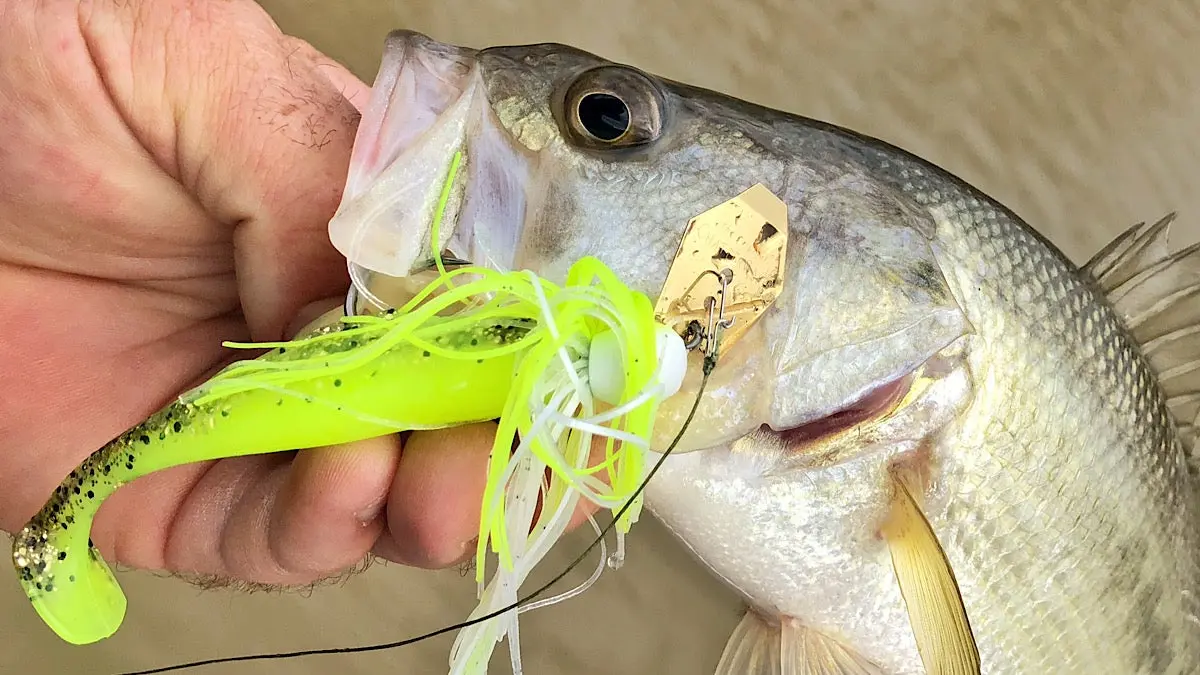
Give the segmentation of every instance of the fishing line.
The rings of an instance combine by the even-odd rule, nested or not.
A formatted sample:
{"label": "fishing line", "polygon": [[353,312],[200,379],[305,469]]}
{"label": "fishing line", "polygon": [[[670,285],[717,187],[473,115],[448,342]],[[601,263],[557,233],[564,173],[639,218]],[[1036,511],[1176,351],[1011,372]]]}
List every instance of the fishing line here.
{"label": "fishing line", "polygon": [[207,659],[144,670],[123,672],[117,675],[151,675],[225,663],[302,658],[307,656],[362,653],[387,650],[411,645],[442,635],[474,626],[520,608],[539,597],[582,564],[593,551],[604,542],[605,538],[633,505],[670,454],[677,446],[693,420],[712,372],[717,362],[716,348],[705,354],[702,369],[702,378],[693,404],[679,431],[632,494],[589,546],[560,573],[533,592],[502,608],[484,615],[414,637],[397,641],[348,647],[336,647],[273,653],[253,654]]}

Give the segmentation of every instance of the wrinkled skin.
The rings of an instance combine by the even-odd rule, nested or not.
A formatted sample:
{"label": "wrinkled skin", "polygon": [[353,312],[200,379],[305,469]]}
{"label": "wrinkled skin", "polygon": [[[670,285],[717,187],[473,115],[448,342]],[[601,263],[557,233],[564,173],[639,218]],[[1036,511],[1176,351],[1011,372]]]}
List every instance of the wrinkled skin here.
{"label": "wrinkled skin", "polygon": [[[479,52],[442,45],[410,32],[394,34],[358,136],[345,200],[330,227],[335,246],[374,271],[401,277],[426,266],[431,187],[456,149],[465,152],[466,173],[451,201],[441,243],[460,257],[502,268],[529,268],[557,281],[581,255],[597,256],[632,286],[656,297],[689,218],[761,182],[788,204],[789,248],[784,293],[747,336],[723,354],[692,429],[648,489],[648,506],[711,568],[761,612],[839,642],[886,673],[924,672],[879,526],[888,512],[890,467],[903,465],[924,475],[922,505],[956,575],[986,673],[1110,672],[1189,673],[1200,667],[1195,485],[1161,391],[1132,338],[1086,276],[1010,212],[945,172],[874,139],[628,69],[559,44],[495,48]],[[579,97],[590,91],[614,92],[627,106],[630,130],[613,142],[588,135]],[[677,431],[697,389],[698,367],[688,383],[663,409],[657,448]],[[389,249],[353,246],[389,229],[402,240]]]}

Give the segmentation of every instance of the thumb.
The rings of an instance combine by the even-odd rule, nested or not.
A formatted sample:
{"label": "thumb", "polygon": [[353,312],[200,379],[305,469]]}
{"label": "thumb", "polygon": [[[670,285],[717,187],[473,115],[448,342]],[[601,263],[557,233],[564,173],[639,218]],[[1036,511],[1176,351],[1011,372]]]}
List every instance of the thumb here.
{"label": "thumb", "polygon": [[340,200],[359,117],[357,106],[365,103],[369,87],[304,41],[284,35],[261,7],[250,0],[204,3],[188,0],[105,2],[97,0],[83,16],[84,35],[127,123],[163,169],[181,183],[210,215],[230,228],[242,306],[253,340],[279,340],[295,313],[309,303],[343,293],[348,282],[343,259],[329,242],[326,227]]}

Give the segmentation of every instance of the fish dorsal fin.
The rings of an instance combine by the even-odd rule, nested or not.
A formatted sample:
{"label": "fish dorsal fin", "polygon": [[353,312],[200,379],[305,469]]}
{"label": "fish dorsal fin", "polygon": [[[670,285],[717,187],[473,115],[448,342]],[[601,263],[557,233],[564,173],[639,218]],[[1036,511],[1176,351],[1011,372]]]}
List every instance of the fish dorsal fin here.
{"label": "fish dorsal fin", "polygon": [[1175,214],[1171,213],[1153,224],[1142,222],[1130,227],[1114,239],[1083,266],[1084,270],[1090,273],[1107,293],[1153,263],[1165,257],[1168,253],[1167,245],[1170,225],[1175,218]]}
{"label": "fish dorsal fin", "polygon": [[956,579],[942,547],[915,498],[914,480],[905,470],[893,473],[893,497],[890,511],[882,530],[888,546],[915,640],[927,675],[981,675],[981,664],[979,654]]}
{"label": "fish dorsal fin", "polygon": [[1168,246],[1169,229],[1177,214],[1171,213],[1150,225],[1140,223],[1126,230],[1082,267],[1095,279],[1148,359],[1168,399],[1168,406],[1179,425],[1182,439],[1190,454],[1195,455],[1195,432],[1200,421],[1200,243],[1172,252]]}
{"label": "fish dorsal fin", "polygon": [[838,641],[818,631],[786,617],[777,624],[770,624],[754,610],[747,610],[738,626],[730,636],[714,675],[882,675],[882,669],[855,653]]}

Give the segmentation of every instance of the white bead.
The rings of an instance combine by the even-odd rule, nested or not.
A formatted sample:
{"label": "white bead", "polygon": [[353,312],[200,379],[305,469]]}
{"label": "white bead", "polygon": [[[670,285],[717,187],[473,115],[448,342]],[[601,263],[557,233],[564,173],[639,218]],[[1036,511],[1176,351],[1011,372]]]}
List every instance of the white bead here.
{"label": "white bead", "polygon": [[[625,371],[616,334],[611,331],[606,331],[593,338],[589,351],[590,386],[593,397],[601,401],[614,405],[620,403],[625,385]],[[681,337],[665,326],[656,324],[656,343],[659,362],[659,381],[663,386],[662,399],[677,393],[681,387],[688,364],[687,350]]]}
{"label": "white bead", "polygon": [[675,394],[681,389],[688,365],[688,352],[682,337],[665,326],[657,325],[658,331],[657,349],[660,366],[659,381],[664,387],[662,398],[667,398]]}

